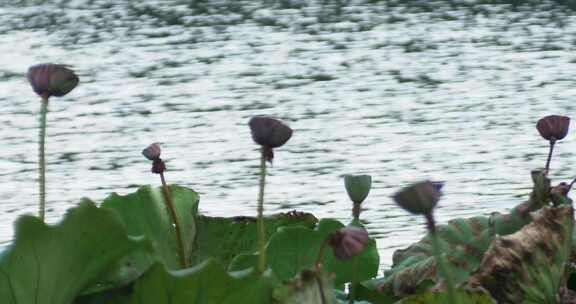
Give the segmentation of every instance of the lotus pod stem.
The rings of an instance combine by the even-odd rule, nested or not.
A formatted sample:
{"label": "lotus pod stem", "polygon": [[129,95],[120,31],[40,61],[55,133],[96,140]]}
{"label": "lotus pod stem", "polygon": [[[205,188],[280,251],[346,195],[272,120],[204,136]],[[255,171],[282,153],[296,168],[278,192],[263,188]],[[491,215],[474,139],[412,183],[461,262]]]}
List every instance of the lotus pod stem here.
{"label": "lotus pod stem", "polygon": [[547,160],[545,168],[545,174],[547,175],[549,171],[550,164],[553,153],[553,151],[555,144],[556,141],[553,137],[550,141],[550,146]]}
{"label": "lotus pod stem", "polygon": [[264,194],[266,179],[266,162],[267,158],[266,147],[262,145],[261,149],[260,170],[259,176],[260,174],[259,188],[258,203],[257,210],[258,216],[257,220],[259,257],[258,264],[258,268],[260,272],[264,272],[266,269],[266,257],[265,246],[266,242],[265,227],[263,216],[264,206]]}
{"label": "lotus pod stem", "polygon": [[39,145],[39,217],[42,222],[44,222],[45,218],[46,190],[46,177],[45,150],[46,132],[48,105],[48,97],[43,94],[41,103],[40,120]]}
{"label": "lotus pod stem", "polygon": [[359,222],[360,218],[361,208],[361,204],[359,203],[353,203],[353,208],[352,212],[353,218],[355,222]]}
{"label": "lotus pod stem", "polygon": [[181,231],[179,223],[175,209],[170,196],[169,188],[166,182],[163,172],[159,173],[161,180],[164,199],[166,206],[172,221],[173,229],[174,227],[177,243],[177,247],[181,268],[187,268],[188,266],[187,260],[185,254]]}

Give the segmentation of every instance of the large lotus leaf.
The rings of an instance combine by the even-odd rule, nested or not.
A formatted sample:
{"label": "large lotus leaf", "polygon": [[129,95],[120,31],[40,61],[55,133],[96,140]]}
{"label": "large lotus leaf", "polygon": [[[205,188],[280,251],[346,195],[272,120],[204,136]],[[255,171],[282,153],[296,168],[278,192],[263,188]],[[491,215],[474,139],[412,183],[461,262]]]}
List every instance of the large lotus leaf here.
{"label": "large lotus leaf", "polygon": [[273,280],[266,276],[262,276],[256,273],[243,272],[227,273],[219,262],[212,260],[208,260],[203,263],[192,268],[182,270],[166,271],[164,267],[159,264],[154,267],[139,280],[135,284],[129,304],[187,303],[236,304],[267,304],[271,302]]}
{"label": "large lotus leaf", "polygon": [[73,304],[125,304],[129,303],[132,292],[133,285],[129,285],[124,287],[115,289],[109,289],[97,293],[93,293],[88,295],[84,295],[76,298]]}
{"label": "large lotus leaf", "polygon": [[[332,290],[335,294],[336,299],[336,303],[341,304],[348,304],[350,303],[349,296],[350,295],[346,294],[343,290],[337,289]],[[360,300],[355,300],[351,303],[356,304],[378,304],[378,302],[374,302],[370,301],[371,302]]]}
{"label": "large lotus leaf", "polygon": [[275,288],[274,293],[274,298],[278,304],[334,304],[339,303],[333,290],[333,282],[326,274],[312,270],[306,270],[308,269],[300,271],[295,278]]}
{"label": "large lotus leaf", "polygon": [[396,303],[398,299],[391,294],[387,294],[382,292],[377,287],[384,282],[385,278],[376,278],[362,282],[356,287],[355,296],[355,300],[364,300],[374,304],[389,304]]}
{"label": "large lotus leaf", "polygon": [[[341,222],[331,219],[322,219],[314,230],[306,227],[283,227],[273,234],[266,247],[268,266],[278,278],[285,280],[292,278],[303,269],[313,267],[318,255],[319,250],[329,234],[344,227]],[[366,248],[357,256],[347,261],[340,261],[333,254],[328,246],[325,250],[321,262],[323,269],[327,272],[335,274],[334,284],[340,288],[345,282],[350,282],[356,274],[356,280],[360,281],[375,277],[377,273],[379,264],[379,258],[375,240],[370,239]],[[240,255],[231,263],[231,269],[243,269],[255,265],[256,259],[255,255]]]}
{"label": "large lotus leaf", "polygon": [[[197,234],[194,243],[194,247],[191,260],[194,266],[209,258],[213,258],[219,260],[226,268],[233,258],[240,254],[252,253],[257,251],[257,227],[255,218],[249,217],[235,217],[229,218],[201,216],[195,217]],[[290,212],[269,216],[264,218],[267,239],[280,227],[297,226],[302,226],[312,229],[318,221],[313,215],[308,213]]]}
{"label": "large lotus leaf", "polygon": [[50,227],[34,216],[23,216],[18,219],[15,226],[15,239],[11,247],[4,252],[0,258],[0,293],[3,304],[19,303],[52,304],[70,303],[84,289],[95,284],[113,267],[125,257],[136,251],[153,252],[147,241],[126,236],[126,228],[116,213],[110,210],[97,208],[92,202],[85,200],[78,206],[69,210],[61,223]]}
{"label": "large lotus leaf", "polygon": [[[161,261],[170,269],[181,269],[175,232],[171,219],[166,209],[161,189],[143,185],[137,192],[122,196],[114,193],[107,197],[100,207],[116,210],[124,222],[128,230],[128,234],[134,236],[144,236],[151,241],[152,245]],[[196,228],[195,229],[194,217],[197,213],[199,197],[197,193],[188,188],[172,185],[170,189],[171,198],[179,221],[182,239],[184,243],[184,249],[187,259],[191,255],[191,251]]]}
{"label": "large lotus leaf", "polygon": [[551,208],[542,208],[534,217],[533,222],[514,234],[497,238],[492,244],[482,260],[482,264],[470,278],[468,284],[473,287],[482,287],[490,292],[492,296],[500,303],[556,303],[559,290],[566,275],[565,270],[571,248],[572,234],[574,222],[572,206],[567,205]]}
{"label": "large lotus leaf", "polygon": [[[405,298],[397,302],[399,304],[444,304],[448,303],[448,296],[446,292],[437,293],[428,291],[424,293],[413,295]],[[474,292],[462,290],[456,290],[455,293],[456,300],[458,304],[492,304],[496,303],[488,294],[481,292]]]}
{"label": "large lotus leaf", "polygon": [[[516,232],[531,221],[530,212],[538,209],[548,204],[550,200],[550,182],[541,172],[533,172],[532,177],[535,184],[529,200],[517,206],[508,214],[495,214],[489,217],[480,216],[467,219],[456,219],[449,221],[447,225],[441,225],[437,227],[438,234],[442,251],[446,258],[454,280],[458,284],[465,282],[473,271],[477,269],[485,252],[488,248],[495,235],[506,235]],[[399,297],[415,293],[421,284],[427,281],[437,282],[436,263],[429,234],[421,240],[405,249],[396,251],[393,257],[393,268],[386,272],[386,280],[378,287],[383,293],[391,293]]]}
{"label": "large lotus leaf", "polygon": [[133,282],[149,269],[158,259],[156,254],[150,245],[150,250],[146,252],[142,251],[133,251],[117,261],[111,266],[106,274],[101,276],[96,282],[82,291],[81,295],[91,294],[105,290],[114,289],[126,286]]}

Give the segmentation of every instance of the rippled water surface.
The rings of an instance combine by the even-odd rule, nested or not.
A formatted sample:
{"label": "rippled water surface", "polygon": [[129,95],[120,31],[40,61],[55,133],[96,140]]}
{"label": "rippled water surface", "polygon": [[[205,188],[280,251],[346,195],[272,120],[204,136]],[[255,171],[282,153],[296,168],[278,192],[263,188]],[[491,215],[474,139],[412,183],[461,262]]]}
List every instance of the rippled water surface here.
{"label": "rippled water surface", "polygon": [[[9,241],[13,235],[12,223],[20,214],[37,212],[37,147],[39,102],[23,76],[28,66],[44,61],[71,64],[81,77],[81,85],[65,98],[52,100],[48,121],[48,222],[55,222],[84,196],[100,201],[110,192],[129,193],[141,184],[158,184],[158,177],[149,173],[149,164],[139,153],[149,142],[162,142],[169,169],[167,180],[190,187],[201,193],[201,212],[211,215],[229,216],[255,214],[258,155],[246,123],[253,114],[271,114],[288,122],[296,132],[289,143],[277,151],[267,190],[266,213],[296,209],[348,221],[351,209],[343,185],[343,174],[372,174],[374,183],[362,216],[378,242],[383,265],[390,265],[392,252],[419,239],[423,233],[422,219],[397,208],[389,196],[406,183],[427,178],[446,181],[444,197],[437,212],[439,221],[507,210],[526,198],[531,186],[529,170],[544,166],[547,146],[533,127],[540,116],[552,113],[573,116],[576,106],[576,87],[574,83],[576,30],[574,13],[556,4],[516,7],[505,4],[476,5],[471,1],[348,1],[347,6],[328,0],[313,4],[309,1],[177,1],[80,0],[76,1],[4,1],[0,8],[0,240]],[[576,142],[572,135],[559,144],[551,175],[556,179],[570,179],[576,164]]]}

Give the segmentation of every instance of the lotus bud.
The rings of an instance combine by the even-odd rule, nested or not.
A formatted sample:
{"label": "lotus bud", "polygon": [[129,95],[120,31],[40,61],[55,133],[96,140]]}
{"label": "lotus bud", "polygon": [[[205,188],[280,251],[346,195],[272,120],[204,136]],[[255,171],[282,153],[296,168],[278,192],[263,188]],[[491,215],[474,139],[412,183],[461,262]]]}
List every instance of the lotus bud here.
{"label": "lotus bud", "polygon": [[345,187],[349,197],[356,204],[361,204],[366,198],[370,191],[372,179],[370,175],[347,175],[344,177],[345,183]]}
{"label": "lotus bud", "polygon": [[331,234],[328,239],[328,244],[332,247],[334,254],[338,259],[342,260],[346,260],[351,258],[355,256],[361,252],[366,246],[369,239],[368,233],[365,229],[357,227],[352,226],[348,226],[337,231]]}
{"label": "lotus bud", "polygon": [[29,68],[27,75],[27,77],[33,89],[37,94],[46,99],[52,96],[60,97],[66,95],[76,87],[79,81],[78,76],[64,65],[58,64],[38,64],[40,65],[35,65]]}
{"label": "lotus bud", "polygon": [[161,150],[160,146],[158,143],[154,143],[150,145],[142,151],[142,155],[146,157],[146,158],[150,160],[154,160],[160,158]]}
{"label": "lotus bud", "polygon": [[550,141],[562,140],[567,134],[569,129],[570,119],[569,117],[557,115],[550,115],[542,118],[538,121],[536,126],[538,131],[543,138]]}
{"label": "lotus bud", "polygon": [[425,215],[430,214],[437,203],[441,195],[440,191],[443,185],[444,184],[440,182],[422,181],[404,188],[395,194],[393,198],[398,205],[411,213]]}

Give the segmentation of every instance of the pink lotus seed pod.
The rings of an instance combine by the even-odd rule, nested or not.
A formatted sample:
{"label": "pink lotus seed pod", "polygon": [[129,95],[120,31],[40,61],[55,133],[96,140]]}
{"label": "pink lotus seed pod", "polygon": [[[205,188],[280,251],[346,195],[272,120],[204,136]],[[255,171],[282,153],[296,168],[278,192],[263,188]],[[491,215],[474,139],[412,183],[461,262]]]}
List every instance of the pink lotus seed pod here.
{"label": "pink lotus seed pod", "polygon": [[158,143],[154,143],[150,145],[142,151],[142,155],[146,157],[147,159],[152,160],[159,159],[161,153],[161,149],[159,144]]}
{"label": "pink lotus seed pod", "polygon": [[259,145],[271,148],[279,147],[283,145],[291,138],[293,131],[291,128],[282,122],[276,119],[264,116],[255,116],[250,119],[249,124],[253,140]]}
{"label": "pink lotus seed pod", "polygon": [[541,136],[545,139],[551,141],[560,140],[564,138],[567,134],[569,129],[570,118],[565,116],[554,115],[550,115],[540,119],[537,123],[536,127]]}
{"label": "pink lotus seed pod", "polygon": [[60,97],[66,95],[76,87],[79,82],[78,76],[64,65],[58,64],[38,64],[29,68],[27,75],[27,77],[34,91],[39,95],[45,98],[48,98],[52,96]]}
{"label": "pink lotus seed pod", "polygon": [[351,258],[362,252],[366,246],[369,239],[368,232],[364,229],[359,227],[349,226],[336,231],[329,236],[328,243],[332,248],[335,256],[341,260],[346,260]]}
{"label": "pink lotus seed pod", "polygon": [[433,209],[436,205],[441,195],[440,191],[443,185],[444,184],[440,182],[422,181],[409,186],[402,189],[393,196],[394,201],[402,208],[412,213],[423,215],[431,213]]}

